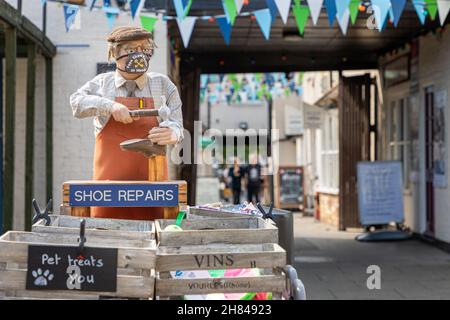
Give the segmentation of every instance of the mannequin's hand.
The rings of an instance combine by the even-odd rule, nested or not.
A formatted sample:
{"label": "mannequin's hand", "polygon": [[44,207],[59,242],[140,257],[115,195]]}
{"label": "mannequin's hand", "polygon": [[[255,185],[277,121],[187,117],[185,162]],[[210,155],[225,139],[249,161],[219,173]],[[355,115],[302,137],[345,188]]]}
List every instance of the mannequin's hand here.
{"label": "mannequin's hand", "polygon": [[129,113],[129,109],[125,106],[119,103],[114,103],[111,114],[116,121],[126,124],[132,123],[133,121]]}
{"label": "mannequin's hand", "polygon": [[163,145],[175,144],[177,141],[177,136],[175,132],[172,128],[166,127],[155,127],[150,130],[148,137],[152,142],[156,144]]}

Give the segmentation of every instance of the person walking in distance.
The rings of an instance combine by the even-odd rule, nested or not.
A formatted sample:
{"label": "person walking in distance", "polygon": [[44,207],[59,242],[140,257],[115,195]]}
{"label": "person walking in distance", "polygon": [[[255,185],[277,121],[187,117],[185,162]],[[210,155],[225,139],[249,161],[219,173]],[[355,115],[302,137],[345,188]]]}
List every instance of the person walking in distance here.
{"label": "person walking in distance", "polygon": [[252,156],[249,164],[246,169],[245,173],[247,181],[247,200],[249,203],[255,200],[255,204],[259,202],[259,194],[261,186],[261,167],[259,164],[256,156]]}
{"label": "person walking in distance", "polygon": [[239,165],[237,157],[236,159],[235,157],[233,166],[229,169],[229,174],[228,174],[231,180],[231,184],[233,195],[233,203],[235,204],[239,204],[240,202],[240,196],[242,188],[242,178],[244,177],[245,173],[243,168]]}

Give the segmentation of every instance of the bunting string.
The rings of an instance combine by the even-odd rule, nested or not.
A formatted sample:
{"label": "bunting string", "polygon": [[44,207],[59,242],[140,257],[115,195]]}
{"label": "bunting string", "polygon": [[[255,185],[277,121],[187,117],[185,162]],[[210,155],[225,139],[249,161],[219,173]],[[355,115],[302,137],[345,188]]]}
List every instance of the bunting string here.
{"label": "bunting string", "polygon": [[[45,5],[51,2],[63,4],[63,9],[66,33],[74,29],[74,21],[79,21],[80,7],[87,7],[89,11],[102,10],[105,14],[110,30],[121,13],[129,13],[133,19],[139,17],[142,27],[152,32],[158,20],[166,21],[175,20],[179,29],[183,45],[188,48],[191,36],[195,29],[195,22],[199,20],[216,23],[227,45],[231,43],[231,33],[237,17],[250,17],[257,22],[261,30],[261,34],[266,40],[270,40],[270,29],[279,14],[283,23],[287,24],[290,12],[295,20],[300,36],[304,35],[306,27],[311,21],[311,25],[316,25],[321,11],[325,9],[328,15],[328,21],[331,28],[336,20],[342,32],[346,36],[350,23],[355,24],[358,15],[364,11],[368,16],[367,27],[380,31],[384,30],[388,23],[396,28],[408,1],[416,12],[421,25],[425,24],[427,19],[440,21],[441,27],[445,24],[450,11],[450,0],[314,0],[266,0],[267,7],[253,11],[244,10],[251,0],[222,0],[223,14],[213,15],[189,15],[194,0],[171,0],[176,12],[175,16],[167,15],[165,9],[156,9],[150,10],[143,8],[145,0],[127,0],[126,4],[119,7],[112,6],[110,0],[87,0],[84,5],[72,4],[62,0],[36,0]],[[373,23],[369,23],[371,19]]]}

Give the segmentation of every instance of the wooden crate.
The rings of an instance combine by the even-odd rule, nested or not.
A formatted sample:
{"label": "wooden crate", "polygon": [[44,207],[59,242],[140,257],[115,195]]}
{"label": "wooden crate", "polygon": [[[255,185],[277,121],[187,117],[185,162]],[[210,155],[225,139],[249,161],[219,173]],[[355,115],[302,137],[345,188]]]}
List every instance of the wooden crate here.
{"label": "wooden crate", "polygon": [[205,219],[197,220],[191,220],[187,219],[182,221],[181,227],[184,231],[168,231],[164,230],[167,225],[175,224],[175,220],[170,220],[160,219],[155,222],[157,241],[160,246],[173,246],[198,245],[214,243],[233,244],[258,243],[278,243],[278,228],[260,218],[254,217],[240,218]]}
{"label": "wooden crate", "polygon": [[[155,240],[155,227],[153,221],[131,220],[114,219],[92,218],[85,217],[86,225],[86,237],[92,237],[90,236],[105,238],[134,239],[142,239]],[[32,226],[32,232],[52,233],[79,234],[80,218],[71,216],[59,215],[49,215],[51,222],[49,226],[45,226],[45,220],[40,220]]]}
{"label": "wooden crate", "polygon": [[86,247],[118,248],[117,267],[117,292],[76,291],[64,290],[26,290],[26,281],[28,254],[28,245],[78,246],[77,237],[72,234],[23,232],[9,231],[0,238],[0,294],[5,298],[18,298],[31,299],[35,298],[46,299],[97,299],[101,297],[131,298],[152,299],[154,295],[156,252],[156,245],[154,240],[140,239],[119,239],[95,237],[87,237]]}
{"label": "wooden crate", "polygon": [[146,181],[125,181],[103,180],[105,181],[97,180],[74,180],[72,181],[68,181],[63,183],[62,188],[62,196],[63,202],[60,207],[60,215],[67,215],[89,217],[90,215],[90,207],[72,207],[69,205],[70,185],[75,184],[178,184],[178,194],[179,196],[178,201],[179,205],[174,207],[164,207],[164,218],[175,218],[180,210],[185,208],[187,204],[187,185],[186,181],[179,180],[175,181],[152,182]]}
{"label": "wooden crate", "polygon": [[189,207],[189,216],[188,214],[189,219],[194,219],[215,218],[235,218],[243,216],[243,217],[247,217],[247,215],[243,215],[235,213],[224,211],[219,209],[207,208],[201,208]]}
{"label": "wooden crate", "polygon": [[[271,292],[275,298],[281,298],[282,293],[286,290],[286,277],[281,270],[286,264],[286,253],[278,244],[241,244],[237,245],[221,244],[215,244],[171,247],[159,246],[157,250],[157,272],[155,296],[161,299],[184,295],[191,295],[215,293]],[[196,278],[182,279],[170,277],[170,271],[180,270],[185,271],[192,270],[235,269],[239,268],[259,268],[265,270],[264,275],[256,276],[209,278]]]}

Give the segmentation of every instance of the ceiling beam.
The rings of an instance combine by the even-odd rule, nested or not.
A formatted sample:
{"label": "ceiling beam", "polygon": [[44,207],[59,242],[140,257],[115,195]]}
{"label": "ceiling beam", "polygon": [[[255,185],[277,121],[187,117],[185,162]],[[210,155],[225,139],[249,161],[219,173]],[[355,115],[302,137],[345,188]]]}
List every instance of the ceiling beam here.
{"label": "ceiling beam", "polygon": [[52,57],[56,55],[56,48],[50,40],[44,33],[27,18],[23,16],[13,7],[4,0],[0,0],[0,20],[7,24],[11,27],[16,29],[17,31],[18,38],[22,37],[36,44],[44,56],[48,57]]}

